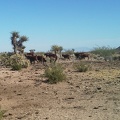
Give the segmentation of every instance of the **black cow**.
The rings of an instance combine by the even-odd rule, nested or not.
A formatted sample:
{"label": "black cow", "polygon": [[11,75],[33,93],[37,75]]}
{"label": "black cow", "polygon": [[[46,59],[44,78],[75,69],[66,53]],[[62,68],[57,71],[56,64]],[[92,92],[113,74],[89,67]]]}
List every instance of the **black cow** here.
{"label": "black cow", "polygon": [[38,61],[37,56],[25,55],[25,57],[29,60],[31,64],[34,63],[36,62],[34,61]]}
{"label": "black cow", "polygon": [[87,57],[89,60],[89,54],[84,52],[78,52],[74,53],[77,59],[85,59]]}
{"label": "black cow", "polygon": [[80,59],[83,59],[88,58],[89,61],[89,54],[87,53],[81,52],[80,55]]}
{"label": "black cow", "polygon": [[69,59],[70,61],[70,55],[68,54],[62,54],[62,57],[65,59]]}
{"label": "black cow", "polygon": [[29,52],[31,53],[26,53],[27,56],[34,56],[34,52]]}
{"label": "black cow", "polygon": [[45,64],[43,63],[47,62],[44,56],[37,56],[37,60],[43,64],[44,66]]}
{"label": "black cow", "polygon": [[78,58],[79,60],[80,55],[79,52],[78,52],[74,53],[74,54],[77,60]]}
{"label": "black cow", "polygon": [[45,56],[50,58],[50,62],[52,62],[52,61],[56,62],[58,58],[56,54],[50,53],[46,53],[44,54]]}

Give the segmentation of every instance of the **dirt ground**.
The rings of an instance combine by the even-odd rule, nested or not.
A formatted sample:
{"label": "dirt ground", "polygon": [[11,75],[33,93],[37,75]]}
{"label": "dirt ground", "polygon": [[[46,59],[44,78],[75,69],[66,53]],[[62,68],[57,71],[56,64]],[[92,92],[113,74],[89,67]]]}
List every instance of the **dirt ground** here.
{"label": "dirt ground", "polygon": [[66,61],[61,62],[64,67],[64,72],[67,76],[66,81],[55,84],[46,83],[46,78],[43,77],[45,67],[42,64],[38,63],[35,64],[26,69],[22,69],[21,71],[13,71],[8,68],[0,67],[0,103],[1,109],[6,111],[4,115],[3,120],[20,120],[18,119],[25,120],[120,120],[120,62],[106,62],[90,61],[86,61],[86,64],[90,64],[92,66],[91,70],[83,73],[74,71],[76,70],[73,67],[73,61]]}

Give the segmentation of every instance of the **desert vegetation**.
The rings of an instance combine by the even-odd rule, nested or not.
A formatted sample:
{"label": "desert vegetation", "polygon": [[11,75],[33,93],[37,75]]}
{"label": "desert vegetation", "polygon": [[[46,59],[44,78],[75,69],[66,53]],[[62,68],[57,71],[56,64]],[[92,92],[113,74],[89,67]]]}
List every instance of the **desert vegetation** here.
{"label": "desert vegetation", "polygon": [[77,72],[85,72],[89,70],[90,70],[90,65],[87,64],[82,62],[76,62],[78,63],[74,63],[74,67]]}
{"label": "desert vegetation", "polygon": [[[76,51],[73,49],[65,50],[62,46],[56,45],[51,46],[50,52],[52,56],[54,53],[57,57],[57,61],[55,62],[52,61],[51,57],[46,57],[44,52],[37,52],[31,49],[29,53],[29,57],[34,61],[30,62],[30,59],[27,59],[25,51],[26,46],[23,45],[24,42],[28,41],[28,37],[24,36],[20,37],[18,32],[12,32],[11,41],[13,49],[13,53],[1,53],[0,56],[0,106],[0,119],[7,120],[16,120],[20,119],[25,120],[42,120],[46,119],[51,120],[110,120],[119,120],[120,116],[120,61],[120,50],[118,49],[104,46],[102,47],[93,48],[93,50],[86,52],[77,51],[77,58],[75,55]],[[62,54],[69,56],[71,59],[63,58]],[[40,57],[41,62],[36,59],[36,55]],[[79,56],[79,53],[82,53],[82,56]],[[87,54],[89,57],[85,58]],[[45,59],[44,63],[43,65],[43,59]]]}
{"label": "desert vegetation", "polygon": [[52,83],[57,83],[62,81],[66,79],[66,77],[64,73],[63,74],[63,69],[61,65],[59,64],[51,64],[50,66],[45,69],[45,77],[49,78],[48,79],[48,82],[54,84]]}

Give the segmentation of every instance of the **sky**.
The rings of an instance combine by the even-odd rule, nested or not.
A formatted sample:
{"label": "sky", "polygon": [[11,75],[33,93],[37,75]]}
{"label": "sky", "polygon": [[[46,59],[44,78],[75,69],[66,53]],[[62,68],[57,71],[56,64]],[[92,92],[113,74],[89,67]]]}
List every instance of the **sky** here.
{"label": "sky", "polygon": [[28,41],[23,44],[26,46],[25,50],[27,53],[30,49],[34,49],[38,52],[49,51],[53,45],[62,46],[65,50],[74,49],[77,51],[85,51],[90,50],[96,47],[107,46],[112,48],[116,48],[120,46],[120,0],[0,0],[0,52],[11,52],[13,51],[10,38],[13,31],[19,32],[19,35],[22,36],[24,35],[28,37]]}

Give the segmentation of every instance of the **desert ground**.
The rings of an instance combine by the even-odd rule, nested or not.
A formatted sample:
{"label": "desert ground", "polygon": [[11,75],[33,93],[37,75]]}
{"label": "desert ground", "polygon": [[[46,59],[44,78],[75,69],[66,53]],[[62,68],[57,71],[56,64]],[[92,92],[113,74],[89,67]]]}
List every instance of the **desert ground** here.
{"label": "desert ground", "polygon": [[3,116],[3,120],[120,120],[120,61],[111,62],[83,60],[86,64],[90,64],[91,69],[86,72],[78,72],[74,69],[73,64],[78,61],[61,60],[60,62],[64,68],[64,72],[67,77],[65,81],[54,84],[50,84],[46,82],[46,78],[43,77],[45,68],[41,63],[37,63],[25,69],[18,71],[13,71],[9,68],[5,68],[4,66],[0,66],[0,106],[1,110],[5,110],[6,111]]}

